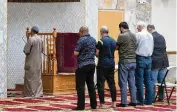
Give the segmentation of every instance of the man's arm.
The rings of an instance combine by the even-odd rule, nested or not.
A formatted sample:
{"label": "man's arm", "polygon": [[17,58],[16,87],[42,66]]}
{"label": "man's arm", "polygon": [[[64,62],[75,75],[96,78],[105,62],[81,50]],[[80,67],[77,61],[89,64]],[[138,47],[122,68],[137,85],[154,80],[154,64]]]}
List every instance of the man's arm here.
{"label": "man's arm", "polygon": [[96,49],[96,57],[100,56],[99,55],[99,49]]}
{"label": "man's arm", "polygon": [[137,32],[135,36],[136,38],[136,44],[137,48],[136,46],[137,49],[140,39],[140,34],[138,33]]}
{"label": "man's arm", "polygon": [[23,51],[26,55],[30,54],[32,47],[32,40],[30,39],[28,39]]}
{"label": "man's arm", "polygon": [[99,40],[96,46],[96,54],[97,58],[99,55],[99,51],[103,45],[103,41],[101,40]]}
{"label": "man's arm", "polygon": [[78,56],[81,49],[81,47],[82,45],[80,40],[78,40],[74,50],[74,55],[77,56]]}
{"label": "man's arm", "polygon": [[45,53],[45,49],[44,42],[41,38],[42,44],[42,48],[41,53]]}
{"label": "man's arm", "polygon": [[151,51],[152,49],[152,53],[153,55],[154,47],[154,39],[152,35],[151,34],[152,42],[152,47]]}
{"label": "man's arm", "polygon": [[116,50],[119,50],[119,47],[123,40],[123,38],[121,34],[120,34],[117,40],[116,46]]}

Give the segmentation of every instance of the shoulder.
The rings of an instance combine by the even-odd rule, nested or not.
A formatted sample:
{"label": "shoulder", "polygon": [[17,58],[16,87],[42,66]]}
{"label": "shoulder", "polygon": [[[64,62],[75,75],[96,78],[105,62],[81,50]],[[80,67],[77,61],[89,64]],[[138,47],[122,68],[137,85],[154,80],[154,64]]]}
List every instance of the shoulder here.
{"label": "shoulder", "polygon": [[29,38],[28,41],[29,42],[34,42],[36,40],[35,36],[33,36]]}
{"label": "shoulder", "polygon": [[39,40],[44,40],[38,35],[36,35],[36,38]]}
{"label": "shoulder", "polygon": [[136,35],[136,34],[130,31],[129,30],[129,34],[135,37]]}
{"label": "shoulder", "polygon": [[153,38],[153,35],[151,34],[152,33],[146,32],[148,36]]}
{"label": "shoulder", "polygon": [[156,35],[153,35],[154,39],[159,40],[161,39],[162,41],[166,41],[165,40],[164,36],[160,34],[157,32],[156,31]]}
{"label": "shoulder", "polygon": [[115,38],[110,37],[110,38],[113,43],[117,42],[113,39]]}
{"label": "shoulder", "polygon": [[154,33],[160,37],[164,38],[164,36],[157,32]]}
{"label": "shoulder", "polygon": [[120,37],[126,36],[126,34],[124,33],[120,33],[119,36]]}
{"label": "shoulder", "polygon": [[119,33],[118,39],[121,39],[125,37],[125,35],[126,34],[122,33],[120,35]]}
{"label": "shoulder", "polygon": [[91,36],[87,37],[86,36],[85,42],[91,41],[89,42],[92,44],[96,44],[97,43],[95,38]]}
{"label": "shoulder", "polygon": [[80,37],[82,38],[79,38],[77,42],[79,43],[84,41],[84,37]]}
{"label": "shoulder", "polygon": [[101,39],[97,41],[99,42],[97,43],[101,43],[103,46],[103,39]]}
{"label": "shoulder", "polygon": [[97,41],[96,40],[94,37],[90,36],[89,38],[93,40],[93,41]]}
{"label": "shoulder", "polygon": [[143,36],[145,34],[143,32],[140,32],[136,33],[136,36]]}

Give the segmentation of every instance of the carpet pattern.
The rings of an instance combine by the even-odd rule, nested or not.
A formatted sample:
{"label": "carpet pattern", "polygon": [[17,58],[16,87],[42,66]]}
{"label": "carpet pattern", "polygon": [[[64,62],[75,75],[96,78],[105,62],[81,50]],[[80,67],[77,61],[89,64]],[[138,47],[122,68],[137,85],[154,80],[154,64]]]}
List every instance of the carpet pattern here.
{"label": "carpet pattern", "polygon": [[[77,101],[77,97],[76,93],[72,93],[74,94],[65,94],[54,96],[46,96],[43,98],[37,98],[33,99],[25,98],[14,98],[0,99],[0,111],[71,111],[71,109],[76,107]],[[105,101],[106,101],[105,105],[106,105],[104,109],[100,109],[92,110],[90,108],[89,97],[87,93],[86,97],[86,101],[85,108],[86,106],[86,111],[99,111],[103,112],[114,111],[175,111],[177,110],[176,105],[176,92],[173,93],[170,102],[171,103],[169,106],[166,100],[164,101],[166,102],[157,102],[152,105],[139,106],[133,107],[123,107],[111,108],[111,102],[109,90],[108,92],[106,89],[105,94]],[[117,102],[119,105],[120,101],[120,91],[117,91]],[[128,102],[130,102],[130,98],[128,95]],[[98,104],[99,106],[98,94],[97,97]]]}

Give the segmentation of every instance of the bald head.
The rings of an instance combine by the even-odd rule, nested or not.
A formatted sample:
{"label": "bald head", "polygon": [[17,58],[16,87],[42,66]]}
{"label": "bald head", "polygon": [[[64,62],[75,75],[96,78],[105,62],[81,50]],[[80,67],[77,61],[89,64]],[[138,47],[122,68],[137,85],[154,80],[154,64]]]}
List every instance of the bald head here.
{"label": "bald head", "polygon": [[89,34],[89,30],[87,26],[82,26],[79,31],[80,37],[82,37]]}
{"label": "bald head", "polygon": [[101,33],[108,33],[109,31],[107,27],[108,26],[102,26],[100,30]]}
{"label": "bald head", "polygon": [[109,31],[107,27],[108,26],[102,26],[100,29],[100,34],[102,37],[107,36],[108,36]]}

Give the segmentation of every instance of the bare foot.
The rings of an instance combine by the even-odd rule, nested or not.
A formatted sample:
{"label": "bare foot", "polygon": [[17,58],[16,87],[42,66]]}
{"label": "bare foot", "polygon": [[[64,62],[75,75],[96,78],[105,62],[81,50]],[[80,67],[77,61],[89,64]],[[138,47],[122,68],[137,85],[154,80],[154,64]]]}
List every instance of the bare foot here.
{"label": "bare foot", "polygon": [[116,108],[116,102],[112,102],[112,108]]}

